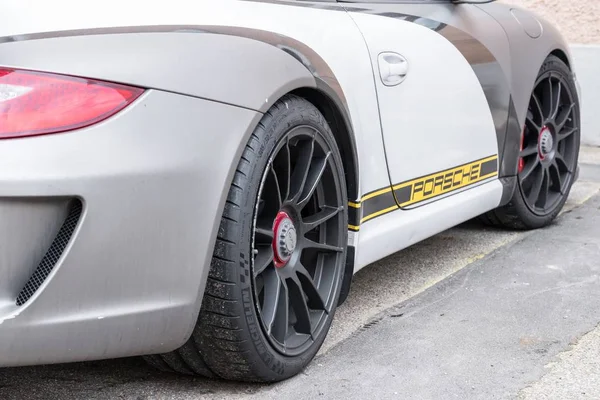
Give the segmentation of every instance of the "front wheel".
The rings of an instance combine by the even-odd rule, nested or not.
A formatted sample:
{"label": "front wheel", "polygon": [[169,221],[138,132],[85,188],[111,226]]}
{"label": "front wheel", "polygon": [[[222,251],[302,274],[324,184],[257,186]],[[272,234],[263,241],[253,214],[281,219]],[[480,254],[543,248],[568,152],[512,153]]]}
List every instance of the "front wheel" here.
{"label": "front wheel", "polygon": [[347,196],[341,159],[333,134],[321,113],[310,103],[296,96],[286,96],[277,103],[265,115],[246,146],[231,185],[220,226],[200,315],[192,336],[183,347],[172,353],[147,357],[151,364],[162,369],[237,380],[266,382],[283,380],[297,374],[313,359],[323,342],[331,324],[339,297],[346,256],[347,232]]}
{"label": "front wheel", "polygon": [[580,142],[580,109],[575,84],[569,67],[561,60],[554,56],[548,56],[539,73],[531,96],[521,143],[518,168],[517,187],[509,204],[486,214],[481,218],[486,222],[513,228],[528,229],[539,228],[550,224],[563,208],[575,179],[577,167]]}

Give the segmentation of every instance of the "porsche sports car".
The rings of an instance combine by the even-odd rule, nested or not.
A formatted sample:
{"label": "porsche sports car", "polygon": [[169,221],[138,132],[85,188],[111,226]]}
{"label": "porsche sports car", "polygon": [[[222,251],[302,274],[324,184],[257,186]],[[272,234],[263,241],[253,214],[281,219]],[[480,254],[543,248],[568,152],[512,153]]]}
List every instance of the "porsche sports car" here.
{"label": "porsche sports car", "polygon": [[556,29],[535,15],[503,3],[486,1],[316,0],[212,0],[130,1],[2,0],[0,12],[0,367],[69,362],[141,355],[161,370],[246,381],[277,381],[296,375],[312,360],[325,338],[337,307],[347,298],[355,272],[379,259],[476,216],[492,225],[520,229],[542,228],[558,216],[577,177],[580,134],[579,90],[567,44]]}

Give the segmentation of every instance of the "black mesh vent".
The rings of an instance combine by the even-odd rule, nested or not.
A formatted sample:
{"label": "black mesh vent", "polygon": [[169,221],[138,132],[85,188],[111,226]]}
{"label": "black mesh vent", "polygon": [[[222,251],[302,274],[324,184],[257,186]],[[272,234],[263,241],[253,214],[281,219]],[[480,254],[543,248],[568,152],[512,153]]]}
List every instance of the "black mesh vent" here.
{"label": "black mesh vent", "polygon": [[82,203],[78,200],[73,200],[69,205],[69,210],[68,215],[48,250],[45,254],[35,271],[19,294],[16,301],[17,306],[24,305],[39,288],[50,273],[59,259],[67,245],[78,223],[82,210]]}

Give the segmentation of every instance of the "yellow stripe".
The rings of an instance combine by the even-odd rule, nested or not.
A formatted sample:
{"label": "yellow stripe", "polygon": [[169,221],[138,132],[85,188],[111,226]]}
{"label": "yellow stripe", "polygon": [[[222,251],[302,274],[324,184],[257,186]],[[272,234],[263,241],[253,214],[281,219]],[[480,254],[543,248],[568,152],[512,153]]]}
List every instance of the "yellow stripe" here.
{"label": "yellow stripe", "polygon": [[494,156],[490,156],[479,161],[482,163],[484,163],[488,161],[495,160],[498,158],[498,155],[492,155]]}
{"label": "yellow stripe", "polygon": [[395,205],[393,206],[380,211],[374,213],[362,218],[361,220],[361,224],[371,219],[381,215],[395,210],[399,208],[397,205]]}
{"label": "yellow stripe", "polygon": [[391,187],[387,187],[383,189],[381,189],[379,190],[368,194],[363,197],[362,196],[361,202],[363,202],[371,198],[387,193],[392,191]]}
{"label": "yellow stripe", "polygon": [[[498,158],[497,154],[496,156],[491,156],[477,161],[465,164],[442,171],[408,181],[393,186],[393,190],[397,190],[404,187],[413,185],[414,183],[426,180],[436,176],[445,175],[445,174],[476,165],[480,165],[484,163]],[[460,186],[452,188],[459,188]]]}
{"label": "yellow stripe", "polygon": [[479,178],[479,181],[481,181],[498,175],[498,171],[495,171],[495,172],[488,174]]}
{"label": "yellow stripe", "polygon": [[[396,190],[408,187],[411,188],[411,196],[410,200],[402,202],[400,206],[403,207],[435,198],[440,196],[474,184],[497,174],[497,171],[483,176],[478,176],[483,164],[490,161],[496,160],[498,156],[492,156],[474,162],[419,178],[397,185],[393,188]],[[459,182],[456,182],[457,173],[459,178]]]}
{"label": "yellow stripe", "polygon": [[[488,157],[435,173],[408,181],[400,183],[391,187],[386,187],[363,196],[359,202],[348,202],[348,206],[353,208],[360,209],[364,201],[402,188],[411,187],[411,199],[402,203],[400,206],[395,205],[363,217],[360,221],[361,224],[371,219],[398,209],[402,207],[422,202],[454,191],[458,189],[463,188],[492,177],[497,176],[498,170],[483,176],[476,176],[481,171],[481,167],[484,163],[498,159],[498,155],[493,155]],[[360,226],[352,225],[348,225],[349,229],[358,231]],[[460,181],[456,182],[456,177],[460,177]]]}

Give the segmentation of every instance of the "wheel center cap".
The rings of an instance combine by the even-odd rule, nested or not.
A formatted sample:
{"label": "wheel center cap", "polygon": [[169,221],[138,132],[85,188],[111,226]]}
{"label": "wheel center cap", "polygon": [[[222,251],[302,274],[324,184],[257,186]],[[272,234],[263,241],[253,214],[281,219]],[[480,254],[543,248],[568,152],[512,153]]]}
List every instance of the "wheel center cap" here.
{"label": "wheel center cap", "polygon": [[272,244],[274,255],[274,263],[276,267],[281,268],[285,266],[291,257],[297,245],[297,232],[292,220],[286,212],[280,211],[276,217],[273,226],[273,244]]}
{"label": "wheel center cap", "polygon": [[551,132],[548,127],[544,127],[540,133],[539,140],[539,150],[540,158],[543,160],[546,156],[552,152],[554,144],[554,140]]}

